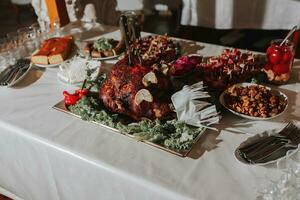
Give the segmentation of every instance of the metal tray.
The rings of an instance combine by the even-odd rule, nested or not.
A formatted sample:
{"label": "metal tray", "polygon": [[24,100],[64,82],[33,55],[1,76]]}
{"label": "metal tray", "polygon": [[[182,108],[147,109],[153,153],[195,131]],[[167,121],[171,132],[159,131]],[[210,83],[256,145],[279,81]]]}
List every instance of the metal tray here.
{"label": "metal tray", "polygon": [[[91,123],[93,123],[103,127],[104,128],[108,129],[120,134],[125,135],[136,140],[137,141],[142,142],[144,143],[160,149],[164,151],[168,152],[181,157],[186,157],[192,149],[195,144],[199,139],[201,136],[205,131],[205,129],[203,129],[203,131],[199,133],[199,135],[194,139],[193,144],[189,150],[185,151],[181,151],[179,152],[154,143],[147,141],[143,141],[137,140],[134,136],[130,134],[122,133],[117,129],[97,122],[92,121]],[[80,116],[75,114],[71,112],[66,108],[63,100],[62,100],[52,107],[55,109],[62,112],[69,114],[78,118],[82,118]],[[122,122],[122,119],[120,119],[120,122]]]}

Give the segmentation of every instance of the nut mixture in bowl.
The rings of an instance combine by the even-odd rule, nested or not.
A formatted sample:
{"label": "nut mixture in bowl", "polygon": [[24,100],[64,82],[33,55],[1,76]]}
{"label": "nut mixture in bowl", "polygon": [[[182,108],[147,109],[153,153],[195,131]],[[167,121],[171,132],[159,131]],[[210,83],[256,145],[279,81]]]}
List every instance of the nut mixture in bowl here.
{"label": "nut mixture in bowl", "polygon": [[252,85],[244,87],[235,85],[229,88],[225,94],[224,99],[227,106],[231,109],[239,113],[254,117],[266,118],[273,117],[284,111],[284,110],[287,105],[287,101],[283,95],[279,94],[274,94],[274,92],[264,86],[258,85]]}

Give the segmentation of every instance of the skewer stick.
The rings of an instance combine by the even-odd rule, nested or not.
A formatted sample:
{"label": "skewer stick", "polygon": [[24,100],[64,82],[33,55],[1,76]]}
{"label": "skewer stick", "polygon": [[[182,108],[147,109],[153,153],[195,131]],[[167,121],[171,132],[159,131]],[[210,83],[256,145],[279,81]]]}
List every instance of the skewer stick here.
{"label": "skewer stick", "polygon": [[132,57],[129,41],[129,35],[128,28],[127,17],[125,15],[121,15],[121,23],[124,33],[125,39],[125,43],[128,55],[128,62],[131,67],[133,65],[132,61]]}

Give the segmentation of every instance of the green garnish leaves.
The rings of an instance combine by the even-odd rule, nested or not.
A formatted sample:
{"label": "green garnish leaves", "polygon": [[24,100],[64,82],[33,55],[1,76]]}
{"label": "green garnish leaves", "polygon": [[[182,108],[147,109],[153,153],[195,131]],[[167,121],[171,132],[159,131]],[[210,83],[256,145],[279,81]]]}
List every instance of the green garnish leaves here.
{"label": "green garnish leaves", "polygon": [[101,38],[99,39],[93,43],[93,48],[99,51],[105,51],[111,49],[112,49],[116,46],[117,42],[116,40],[104,38]]}
{"label": "green garnish leaves", "polygon": [[118,129],[121,133],[133,135],[137,140],[144,141],[148,141],[160,145],[178,152],[183,152],[189,150],[193,144],[195,139],[200,133],[204,131],[204,128],[199,128],[190,126],[182,122],[177,121],[176,119],[164,121],[158,120],[159,119],[152,121],[148,120],[144,120],[128,124],[124,124],[120,121],[122,117],[118,114],[111,113],[104,108],[100,103],[98,99],[91,97],[84,97],[78,101],[74,106],[69,106],[69,110],[73,113],[80,116],[83,120],[92,121],[106,125],[110,127]]}

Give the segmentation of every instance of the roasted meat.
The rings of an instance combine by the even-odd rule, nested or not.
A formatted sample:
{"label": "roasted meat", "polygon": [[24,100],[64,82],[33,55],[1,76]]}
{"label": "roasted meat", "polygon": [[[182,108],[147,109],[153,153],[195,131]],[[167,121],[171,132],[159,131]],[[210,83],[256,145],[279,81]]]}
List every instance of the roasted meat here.
{"label": "roasted meat", "polygon": [[176,45],[168,36],[160,36],[150,36],[139,39],[130,45],[133,61],[133,66],[129,66],[127,55],[115,65],[107,78],[101,87],[99,96],[106,108],[113,112],[126,115],[136,120],[140,120],[144,118],[152,119],[169,117],[172,112],[170,108],[172,90],[172,86],[168,72],[170,63],[174,61],[177,58]]}
{"label": "roasted meat", "polygon": [[197,66],[197,70],[198,69],[202,75],[205,83],[212,88],[223,91],[229,86],[238,83],[243,82],[252,77],[261,71],[263,64],[260,63],[259,57],[251,53],[243,52],[236,49],[224,49],[221,55],[213,57],[208,58],[205,63],[203,62]]}
{"label": "roasted meat", "polygon": [[177,55],[176,48],[177,48],[175,43],[166,35],[157,35],[153,36],[150,36],[142,38],[139,39],[132,44],[131,44],[130,48],[133,53],[134,59],[135,60],[133,60],[135,64],[140,64],[144,66],[150,66],[156,63],[158,63],[162,61],[166,63],[168,63],[176,59]]}
{"label": "roasted meat", "polygon": [[113,68],[109,75],[101,87],[99,96],[106,108],[113,112],[126,115],[136,120],[140,120],[143,118],[153,119],[158,118],[165,118],[169,116],[172,111],[169,106],[171,85],[169,78],[161,72],[150,67],[144,67],[138,64],[134,66],[128,66],[127,59],[122,59]]}

